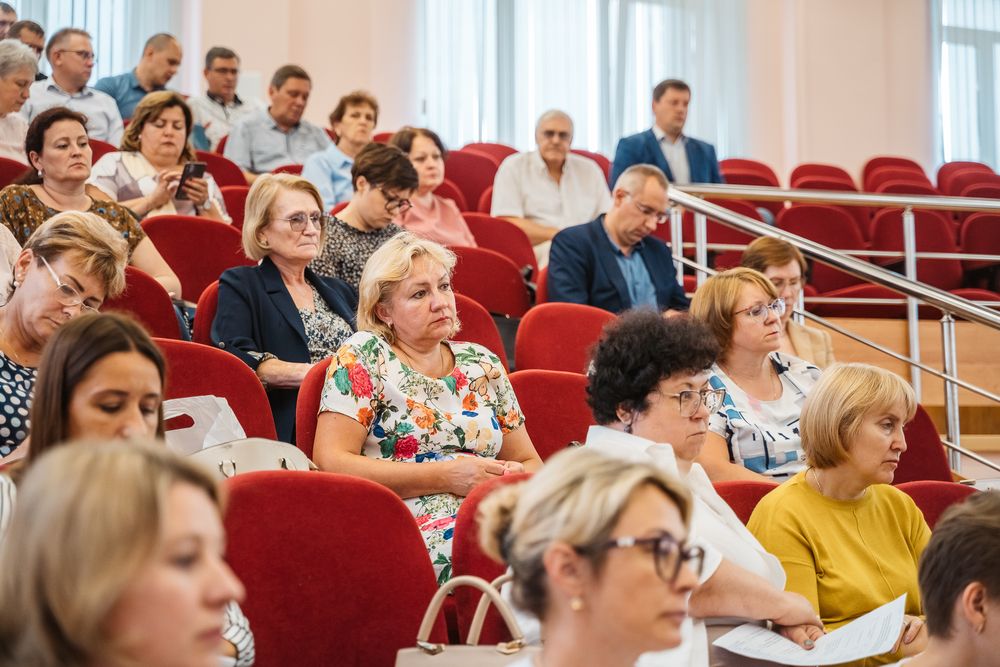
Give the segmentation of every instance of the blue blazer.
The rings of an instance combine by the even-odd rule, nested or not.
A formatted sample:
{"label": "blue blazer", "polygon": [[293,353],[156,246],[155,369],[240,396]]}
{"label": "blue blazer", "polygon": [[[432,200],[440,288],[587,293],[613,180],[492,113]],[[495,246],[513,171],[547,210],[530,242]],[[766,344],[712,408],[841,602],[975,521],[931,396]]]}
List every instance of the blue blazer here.
{"label": "blue blazer", "polygon": [[[265,257],[259,266],[231,268],[220,276],[217,313],[211,329],[212,340],[215,345],[237,356],[255,371],[263,353],[271,353],[282,361],[310,363],[306,333],[297,309],[276,267],[270,258]],[[356,329],[357,295],[353,288],[340,279],[319,276],[307,267],[305,276],[333,311]],[[295,410],[298,388],[269,388],[268,395],[279,440],[294,444]]]}
{"label": "blue blazer", "polygon": [[[603,226],[604,214],[595,220],[583,225],[571,226],[559,232],[553,239],[550,251],[547,278],[548,300],[585,304],[617,313],[627,310],[632,306],[625,280],[617,261],[611,243]],[[658,305],[661,310],[672,309],[687,310],[689,302],[677,280],[670,247],[658,238],[648,236],[639,243],[639,251],[655,287]]]}
{"label": "blue blazer", "polygon": [[[611,180],[612,188],[619,177],[628,167],[638,164],[653,164],[662,170],[671,183],[675,180],[654,132],[650,129],[634,135],[622,138],[618,144],[612,167]],[[685,136],[685,147],[689,165],[691,183],[726,183],[721,175],[714,147],[709,143]]]}

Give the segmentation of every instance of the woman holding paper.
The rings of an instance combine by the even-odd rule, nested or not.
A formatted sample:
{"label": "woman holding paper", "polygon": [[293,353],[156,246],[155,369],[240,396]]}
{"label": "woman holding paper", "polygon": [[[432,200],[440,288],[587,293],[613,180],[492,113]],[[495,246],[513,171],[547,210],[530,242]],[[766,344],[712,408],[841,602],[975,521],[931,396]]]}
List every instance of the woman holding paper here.
{"label": "woman holding paper", "polygon": [[917,562],[931,534],[923,516],[910,497],[890,485],[902,454],[907,450],[902,428],[915,413],[916,403],[912,389],[897,375],[867,364],[837,364],[828,369],[803,405],[800,428],[809,467],[760,500],[747,526],[767,550],[779,558],[787,576],[786,590],[798,592],[811,601],[828,629],[834,629],[906,593],[906,621],[895,652],[867,659],[863,665],[882,665],[919,652],[927,642],[917,581]]}

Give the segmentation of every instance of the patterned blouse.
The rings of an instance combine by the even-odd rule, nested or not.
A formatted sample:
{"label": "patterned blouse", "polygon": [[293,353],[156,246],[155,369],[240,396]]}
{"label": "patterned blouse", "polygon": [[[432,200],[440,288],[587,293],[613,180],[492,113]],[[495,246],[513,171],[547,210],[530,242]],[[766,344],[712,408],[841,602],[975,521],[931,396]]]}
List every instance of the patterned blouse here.
{"label": "patterned blouse", "polygon": [[[369,430],[360,454],[369,458],[419,464],[425,462],[454,460],[457,456],[478,456],[495,459],[501,450],[504,435],[520,427],[525,420],[499,358],[483,347],[473,343],[447,341],[455,358],[455,369],[443,378],[428,377],[414,370],[398,358],[385,339],[370,332],[359,331],[346,341],[332,361],[322,393],[320,412],[336,412],[355,419]],[[451,549],[455,520],[463,498],[449,493],[438,493],[405,499],[419,526],[440,583],[451,577]]]}
{"label": "patterned blouse", "polygon": [[350,324],[332,310],[313,285],[310,283],[314,306],[314,310],[302,309],[298,310],[304,327],[308,344],[310,363],[314,364],[334,355],[337,350],[354,332]]}
{"label": "patterned blouse", "polygon": [[5,457],[11,454],[27,437],[30,427],[29,415],[31,398],[36,377],[36,369],[22,366],[0,352],[0,457]]}
{"label": "patterned blouse", "polygon": [[326,229],[325,241],[321,253],[309,266],[320,275],[340,278],[357,289],[359,285],[362,272],[368,259],[384,242],[404,230],[392,222],[383,229],[370,232],[360,231],[334,216]]}
{"label": "patterned blouse", "polygon": [[[22,245],[42,223],[61,212],[44,204],[30,186],[22,185],[11,185],[0,190],[0,219],[11,231]],[[92,200],[92,204],[88,211],[106,220],[128,243],[130,255],[145,236],[139,222],[129,209],[111,201]]]}

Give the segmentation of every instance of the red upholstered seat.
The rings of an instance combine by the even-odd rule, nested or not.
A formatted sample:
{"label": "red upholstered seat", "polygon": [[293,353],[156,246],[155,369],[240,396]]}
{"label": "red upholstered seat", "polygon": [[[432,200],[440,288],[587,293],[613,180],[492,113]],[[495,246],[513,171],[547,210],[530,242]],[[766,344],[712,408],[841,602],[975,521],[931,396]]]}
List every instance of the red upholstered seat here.
{"label": "red upholstered seat", "polygon": [[610,178],[612,163],[607,157],[600,153],[579,149],[570,149],[574,153],[586,157],[594,161],[602,170],[605,176],[607,182]]}
{"label": "red upholstered seat", "polygon": [[[845,211],[843,207],[826,205],[796,204],[784,210],[777,217],[776,226],[781,229],[837,250],[866,250],[868,245],[856,220]],[[860,279],[821,262],[813,262],[810,282],[822,293],[860,283]],[[854,256],[858,259],[867,261],[867,256]]]}
{"label": "red upholstered seat", "polygon": [[731,480],[716,482],[713,485],[716,491],[729,505],[744,524],[748,522],[758,502],[773,489],[777,488],[778,484],[764,481],[748,480]]}
{"label": "red upholstered seat", "polygon": [[[531,477],[530,473],[519,473],[496,478],[479,485],[466,498],[460,506],[455,525],[452,559],[453,576],[474,575],[491,581],[505,572],[506,567],[484,554],[479,543],[476,515],[480,502],[492,492],[504,485],[525,481]],[[460,587],[455,594],[460,639],[464,642],[481,594],[469,587]],[[495,610],[491,608],[486,617],[480,637],[480,644],[494,644],[511,639],[506,626]]]}
{"label": "red upholstered seat", "polygon": [[735,172],[740,171],[758,173],[775,186],[779,185],[779,180],[773,168],[766,164],[757,160],[741,158],[728,158],[720,161],[720,170],[725,173],[731,171]]}
{"label": "red upholstered seat", "polygon": [[247,186],[246,178],[238,165],[222,155],[221,148],[218,152],[196,151],[198,160],[206,163],[207,172],[211,174],[220,188],[226,186]]}
{"label": "red upholstered seat", "polygon": [[942,164],[937,173],[937,186],[940,191],[946,194],[955,196],[960,194],[960,190],[953,187],[952,180],[954,176],[960,173],[973,172],[978,171],[987,174],[994,174],[992,168],[985,164],[977,162],[967,161],[953,161]]}
{"label": "red upholstered seat", "polygon": [[180,325],[169,294],[155,279],[135,267],[126,266],[126,289],[124,293],[115,298],[106,300],[101,307],[101,311],[116,311],[128,313],[140,322],[152,336],[175,339],[180,339]]}
{"label": "red upholstered seat", "polygon": [[249,192],[249,186],[243,185],[233,185],[220,187],[222,193],[227,212],[232,219],[232,227],[242,230],[244,222],[246,199]]}
{"label": "red upholstered seat", "polygon": [[893,156],[875,156],[868,160],[863,167],[861,182],[864,186],[865,190],[869,190],[868,185],[868,180],[870,173],[879,168],[888,166],[899,167],[907,167],[913,170],[923,173],[923,169],[918,163],[911,159],[903,157]]}
{"label": "red upholstered seat", "polygon": [[215,395],[226,399],[248,437],[277,438],[271,411],[265,391],[254,371],[237,357],[220,349],[192,342],[156,338],[155,342],[164,354],[168,366],[166,399],[206,395]]}
{"label": "red upholstered seat", "polygon": [[287,164],[276,167],[270,172],[274,174],[285,173],[296,175],[301,175],[304,166],[300,164]]}
{"label": "red upholstered seat", "polygon": [[530,307],[530,297],[519,267],[509,258],[495,251],[485,248],[456,246],[451,248],[458,258],[452,277],[452,283],[455,291],[474,299],[494,314],[521,317]]}
{"label": "red upholstered seat", "polygon": [[461,324],[461,329],[455,337],[456,340],[473,342],[484,346],[499,357],[505,369],[509,369],[509,365],[502,339],[493,318],[485,308],[473,299],[461,294],[456,293],[455,298],[458,317]]}
{"label": "red upholstered seat", "polygon": [[898,165],[886,165],[884,166],[875,168],[868,172],[864,185],[866,190],[874,192],[883,183],[895,180],[899,180],[919,182],[932,187],[932,184],[922,169],[917,167]]}
{"label": "red upholstered seat", "polygon": [[13,183],[29,171],[29,167],[22,163],[12,159],[0,157],[0,188],[5,187]]}
{"label": "red upholstered seat", "polygon": [[976,185],[990,185],[995,187],[1000,185],[1000,176],[992,172],[986,172],[976,168],[970,169],[962,169],[952,174],[948,181],[951,192],[945,194],[952,194],[956,196],[969,196],[964,194],[967,189]]}
{"label": "red upholstered seat", "polygon": [[888,194],[930,196],[939,196],[942,194],[927,181],[923,181],[914,179],[894,179],[881,182],[873,191],[878,194]]}
{"label": "red upholstered seat", "polygon": [[211,329],[217,310],[219,281],[215,281],[205,288],[197,302],[192,338],[194,342],[212,346]]}
{"label": "red upholstered seat", "polygon": [[300,387],[296,402],[296,425],[295,432],[296,446],[312,460],[319,406],[327,372],[332,360],[327,358],[314,365],[308,372]]}
{"label": "red upholstered seat", "polygon": [[856,189],[853,179],[847,171],[841,167],[834,165],[815,163],[802,163],[794,168],[790,175],[790,187],[795,188],[806,188],[806,186],[800,185],[799,182],[804,179],[818,178],[839,181],[851,186],[852,189]]}
{"label": "red upholstered seat", "polygon": [[922,405],[918,405],[914,418],[903,428],[908,450],[902,454],[899,465],[895,473],[894,484],[920,480],[952,481],[952,475],[944,448],[941,442],[936,426]]}
{"label": "red upholstered seat", "polygon": [[228,135],[222,137],[216,147],[214,152],[220,155],[224,154],[224,149],[226,144],[228,140]]}
{"label": "red upholstered seat", "polygon": [[491,209],[494,186],[491,185],[483,191],[479,199],[476,209],[477,212],[487,214],[491,214]]}
{"label": "red upholstered seat", "polygon": [[166,215],[146,219],[142,224],[143,229],[150,238],[159,252],[180,279],[183,299],[196,301],[208,285],[217,280],[225,270],[238,266],[251,266],[257,264],[243,254],[241,232],[230,225],[217,221],[188,216]]}
{"label": "red upholstered seat", "polygon": [[949,481],[924,480],[902,483],[897,487],[911,497],[923,514],[928,526],[933,530],[940,517],[947,508],[953,504],[962,502],[977,491],[974,487]]}
{"label": "red upholstered seat", "polygon": [[519,371],[533,368],[584,373],[590,360],[590,351],[599,338],[606,324],[616,319],[615,315],[605,310],[588,305],[556,302],[550,302],[535,306],[521,320],[515,339],[515,366]]}
{"label": "red upholstered seat", "polygon": [[452,199],[460,211],[464,211],[469,210],[468,204],[465,197],[455,184],[446,178],[442,182],[434,191],[435,194],[443,198]]}
{"label": "red upholstered seat", "polygon": [[387,144],[395,132],[381,132],[375,134],[371,139],[376,143]]}
{"label": "red upholstered seat", "polygon": [[[767,187],[779,187],[777,177],[760,171],[733,168],[723,169],[722,174],[727,184]],[[749,203],[757,207],[768,209],[775,217],[784,206],[784,201],[772,201],[756,200]]]}
{"label": "red upholstered seat", "polygon": [[[711,219],[706,219],[706,238],[708,244],[721,244],[746,245],[752,242],[756,237]],[[760,214],[750,202],[739,200],[718,200],[708,199],[709,202],[756,221],[763,222]],[[715,269],[722,270],[738,266],[742,256],[742,250],[711,251],[712,258],[710,262]],[[685,210],[682,219],[682,242],[687,243],[695,242],[694,212]],[[657,225],[654,235],[676,247],[676,242],[672,237],[670,224]],[[693,259],[696,253],[694,248],[685,248],[684,255]]]}
{"label": "red upholstered seat", "polygon": [[[926,210],[913,210],[916,251],[957,253],[957,229],[951,221],[939,212]],[[901,209],[882,209],[874,216],[870,230],[871,250],[903,252],[904,242]],[[962,283],[962,269],[960,259],[917,259],[917,280],[945,290],[959,288]],[[875,257],[873,262],[887,266],[902,266],[903,258]]]}
{"label": "red upholstered seat", "polygon": [[536,305],[548,302],[547,287],[547,267],[540,269],[536,279],[536,290],[535,301]]}
{"label": "red upholstered seat", "polygon": [[493,250],[509,258],[519,269],[527,266],[531,267],[533,276],[537,272],[538,268],[532,245],[526,233],[510,221],[483,213],[465,212],[463,216],[479,247],[486,248]]}
{"label": "red upholstered seat", "polygon": [[537,452],[544,461],[556,453],[566,448],[572,441],[585,442],[589,427],[595,422],[587,402],[587,377],[579,373],[549,370],[531,369],[516,371],[510,375],[510,380],[522,411],[525,416],[525,425]]}
{"label": "red upholstered seat", "polygon": [[[852,182],[834,178],[801,176],[793,187],[798,189],[815,190],[827,190],[847,192],[859,192]],[[869,207],[853,206],[842,206],[841,208],[855,220],[861,232],[863,238],[867,240],[867,235],[869,230],[872,211]],[[792,203],[792,208],[803,204]]]}
{"label": "red upholstered seat", "polygon": [[483,191],[492,185],[499,165],[499,161],[485,154],[471,151],[450,151],[445,161],[445,172],[447,176],[462,192],[468,204],[478,203]]}
{"label": "red upholstered seat", "polygon": [[484,154],[490,157],[499,163],[509,156],[519,152],[517,149],[505,144],[490,142],[473,142],[462,147],[462,152],[476,152]]}
{"label": "red upholstered seat", "polygon": [[[414,645],[419,624],[436,587],[434,571],[412,514],[397,496],[380,484],[350,476],[318,472],[264,471],[241,474],[227,481],[229,499],[225,522],[228,543],[227,560],[248,591],[242,607],[255,634],[256,667],[326,667],[330,665],[391,666],[399,649]],[[443,622],[439,619],[432,636],[434,642],[447,641]]]}
{"label": "red upholstered seat", "polygon": [[92,162],[96,163],[104,155],[113,152],[117,152],[118,148],[112,144],[97,139],[89,138],[89,144],[92,150]]}

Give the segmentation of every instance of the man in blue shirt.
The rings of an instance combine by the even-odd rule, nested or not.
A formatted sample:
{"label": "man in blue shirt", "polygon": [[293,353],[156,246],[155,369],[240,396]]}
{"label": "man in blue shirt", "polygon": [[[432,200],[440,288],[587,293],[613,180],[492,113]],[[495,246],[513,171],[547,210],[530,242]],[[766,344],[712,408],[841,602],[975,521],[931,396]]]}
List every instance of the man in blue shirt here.
{"label": "man in blue shirt", "polygon": [[126,120],[132,117],[136,106],[147,93],[166,89],[166,85],[179,69],[182,61],[182,51],[179,43],[174,36],[166,33],[158,33],[147,40],[139,63],[134,70],[117,75],[105,77],[97,81],[94,87],[114,98],[118,106],[121,117]]}
{"label": "man in blue shirt", "polygon": [[653,165],[641,164],[630,167],[617,179],[612,196],[612,206],[608,213],[586,224],[569,227],[561,231],[553,238],[548,265],[547,286],[549,300],[590,305],[616,313],[635,307],[651,307],[669,313],[688,309],[688,300],[678,282],[670,249],[663,241],[650,234],[669,219],[667,191],[668,183],[662,171]]}

